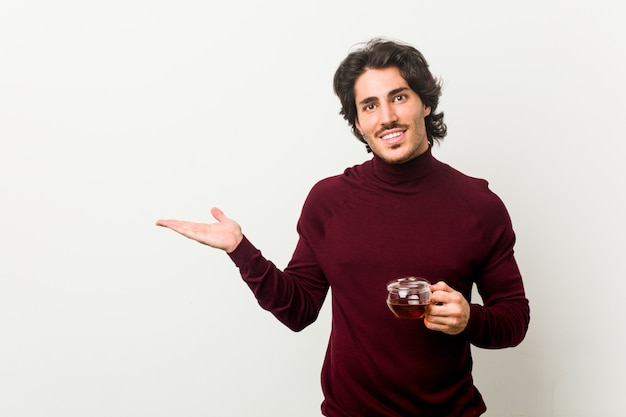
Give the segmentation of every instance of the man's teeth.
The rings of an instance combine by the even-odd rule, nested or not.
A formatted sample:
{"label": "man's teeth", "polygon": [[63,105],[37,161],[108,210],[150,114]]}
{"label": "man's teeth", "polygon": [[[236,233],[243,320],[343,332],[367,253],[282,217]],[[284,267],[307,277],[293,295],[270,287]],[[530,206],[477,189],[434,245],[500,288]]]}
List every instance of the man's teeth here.
{"label": "man's teeth", "polygon": [[395,132],[382,136],[383,141],[384,140],[387,140],[392,139],[401,135],[404,132]]}

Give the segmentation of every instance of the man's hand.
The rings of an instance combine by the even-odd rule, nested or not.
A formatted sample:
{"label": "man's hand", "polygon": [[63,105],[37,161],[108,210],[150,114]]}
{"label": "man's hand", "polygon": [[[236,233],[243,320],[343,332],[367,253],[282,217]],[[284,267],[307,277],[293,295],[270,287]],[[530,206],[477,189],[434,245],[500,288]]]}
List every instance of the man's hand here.
{"label": "man's hand", "polygon": [[212,208],[211,213],[218,222],[210,224],[199,223],[177,220],[157,220],[156,225],[168,228],[186,237],[206,245],[216,248],[224,250],[229,253],[235,250],[243,238],[243,234],[238,223],[227,217],[219,208]]}
{"label": "man's hand", "polygon": [[469,320],[470,312],[470,308],[469,304],[462,294],[448,286],[445,282],[440,281],[431,286],[431,303],[428,309],[424,320],[426,327],[432,330],[440,331],[447,334],[454,335],[461,333],[465,328]]}

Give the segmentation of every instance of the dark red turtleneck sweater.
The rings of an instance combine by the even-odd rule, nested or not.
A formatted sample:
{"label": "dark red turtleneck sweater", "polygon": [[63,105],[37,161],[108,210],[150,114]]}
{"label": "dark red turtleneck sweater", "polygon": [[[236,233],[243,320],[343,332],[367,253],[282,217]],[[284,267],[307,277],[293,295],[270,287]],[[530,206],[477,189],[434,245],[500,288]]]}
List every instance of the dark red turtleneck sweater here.
{"label": "dark red turtleneck sweater", "polygon": [[[379,416],[416,417],[454,417],[477,416],[485,412],[485,405],[472,380],[470,344],[486,348],[501,348],[517,345],[525,336],[529,321],[529,306],[513,253],[515,237],[507,211],[499,198],[489,190],[486,181],[466,176],[435,159],[430,150],[406,164],[390,165],[376,157],[337,176],[322,180],[313,187],[304,205],[298,227],[300,238],[289,265],[282,272],[245,238],[231,256],[261,305],[294,331],[299,331],[316,319],[329,288],[332,296],[332,330],[321,376],[324,395],[322,414],[331,417]],[[426,277],[433,283],[442,280],[470,300],[473,284],[477,285],[484,305],[472,304],[469,324],[463,334],[452,336],[427,329],[422,321],[396,320],[386,305],[386,283],[391,279],[410,275]]]}

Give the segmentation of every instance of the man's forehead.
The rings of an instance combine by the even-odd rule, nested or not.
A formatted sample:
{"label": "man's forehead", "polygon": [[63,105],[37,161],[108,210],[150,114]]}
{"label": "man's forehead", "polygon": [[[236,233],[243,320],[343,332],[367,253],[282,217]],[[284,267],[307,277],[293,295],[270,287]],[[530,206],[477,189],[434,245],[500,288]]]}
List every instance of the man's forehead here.
{"label": "man's forehead", "polygon": [[368,69],[356,79],[354,87],[355,95],[356,102],[369,98],[383,98],[403,90],[410,89],[407,81],[402,76],[398,68],[393,67],[382,69]]}

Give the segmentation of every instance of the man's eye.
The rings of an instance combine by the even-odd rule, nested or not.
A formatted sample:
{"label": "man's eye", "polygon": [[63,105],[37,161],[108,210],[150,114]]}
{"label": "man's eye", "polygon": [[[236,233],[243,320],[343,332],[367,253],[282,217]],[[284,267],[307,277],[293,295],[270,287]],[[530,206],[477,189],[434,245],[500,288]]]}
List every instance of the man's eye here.
{"label": "man's eye", "polygon": [[406,99],[406,95],[405,94],[402,94],[395,96],[394,100],[395,102],[402,101]]}
{"label": "man's eye", "polygon": [[370,111],[374,109],[375,107],[375,105],[373,104],[369,104],[364,107],[365,112],[366,111]]}

